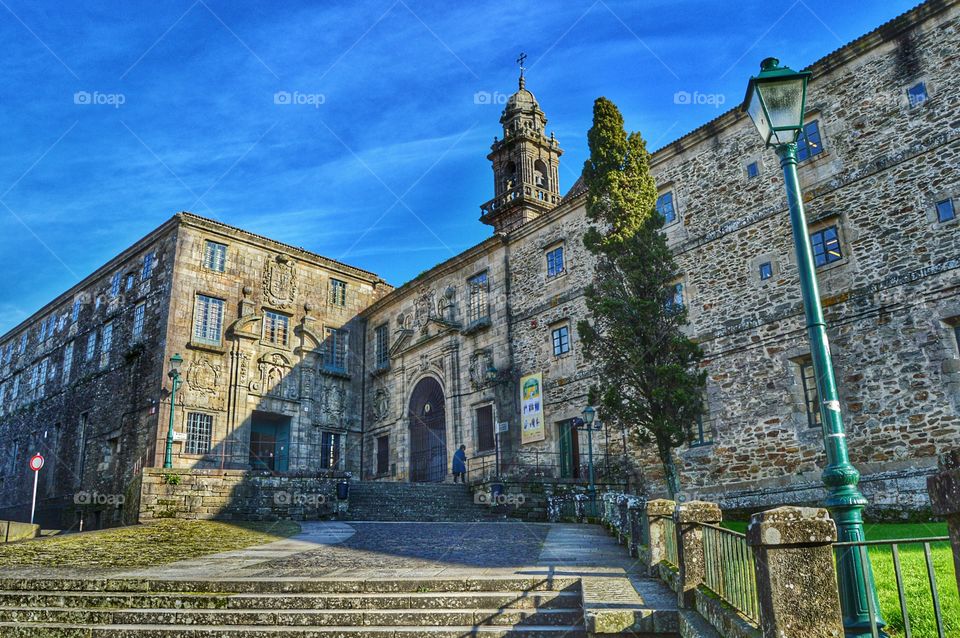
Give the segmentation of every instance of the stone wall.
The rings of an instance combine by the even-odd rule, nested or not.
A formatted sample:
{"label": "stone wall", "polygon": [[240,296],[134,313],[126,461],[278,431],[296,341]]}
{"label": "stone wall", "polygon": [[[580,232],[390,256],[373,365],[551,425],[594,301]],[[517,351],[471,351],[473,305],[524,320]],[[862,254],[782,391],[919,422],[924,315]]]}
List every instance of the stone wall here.
{"label": "stone wall", "polygon": [[277,476],[269,473],[235,470],[192,470],[149,468],[143,473],[139,507],[139,523],[166,518],[259,521],[286,520],[318,520],[328,517],[336,510],[336,487],[339,477],[332,475],[326,478],[287,476]]}
{"label": "stone wall", "polygon": [[[836,225],[843,258],[817,270],[852,458],[862,473],[873,516],[898,517],[926,511],[929,502],[921,482],[934,466],[937,452],[960,439],[960,352],[953,327],[960,324],[960,304],[954,284],[960,260],[960,220],[937,222],[934,203],[950,197],[960,203],[960,183],[949,167],[960,161],[960,102],[956,99],[960,57],[943,54],[958,46],[957,4],[929,2],[812,65],[807,120],[819,123],[822,150],[799,165],[811,232]],[[782,176],[774,153],[765,149],[747,116],[735,109],[651,155],[652,170],[661,192],[672,192],[678,218],[664,229],[677,256],[692,335],[703,347],[708,376],[703,438],[677,450],[684,499],[709,498],[745,512],[780,503],[817,503],[823,495],[818,482],[825,460],[820,428],[809,425],[800,366],[809,355]],[[377,406],[377,396],[389,396],[389,417],[368,421],[366,449],[372,459],[375,435],[390,434],[394,478],[403,478],[408,428],[404,410],[417,376],[432,373],[444,383],[448,396],[449,450],[462,440],[473,456],[470,424],[474,402],[493,401],[511,429],[502,439],[505,458],[558,453],[560,424],[582,411],[589,386],[598,381],[578,342],[574,324],[586,314],[582,292],[592,276],[592,260],[581,244],[587,226],[581,189],[576,185],[557,208],[436,267],[374,305],[368,326],[390,323],[395,346],[400,338],[398,318],[411,319],[420,300],[442,301],[450,290],[453,324],[427,328],[397,347],[391,369],[371,375],[367,404]],[[520,446],[517,379],[535,371],[544,373],[546,439]],[[614,454],[629,446],[636,462],[627,474],[652,496],[663,494],[662,470],[653,450],[637,448],[626,432],[605,431],[602,439]],[[456,322],[462,316],[466,278],[490,268],[492,327],[474,334]],[[470,357],[489,351],[500,376],[495,391],[472,385]],[[545,250],[563,244],[566,269],[561,277],[547,277]],[[555,357],[549,341],[552,328],[569,324],[572,351]],[[914,107],[907,102],[906,89],[923,81],[929,98]],[[773,277],[761,279],[758,265],[769,261]],[[756,161],[759,173],[751,178],[745,167]],[[804,61],[783,60],[796,68]]]}
{"label": "stone wall", "polygon": [[[324,432],[341,436],[334,470],[360,471],[360,410],[365,332],[357,314],[390,288],[373,274],[194,215],[182,214],[165,357],[178,353],[184,357],[183,378],[174,428],[185,433],[191,413],[212,417],[213,435],[209,452],[191,454],[180,442],[175,443],[175,467],[244,469],[250,466],[250,441],[255,419],[278,430],[275,451],[264,453],[277,471],[306,471],[319,469]],[[192,334],[198,294],[224,300],[223,333],[219,342],[203,342]],[[347,339],[345,365],[335,370],[323,353],[331,344],[328,329],[342,330]],[[227,246],[224,273],[204,267],[204,249],[209,240]],[[288,320],[287,340],[269,340],[264,318],[269,310]],[[345,299],[334,299],[330,292],[333,278],[346,284]],[[157,455],[162,457],[166,431],[157,433]],[[161,422],[166,425],[170,408],[167,401],[161,409]],[[290,437],[285,447],[280,437]]]}
{"label": "stone wall", "polygon": [[[46,458],[39,477],[36,520],[47,528],[79,527],[81,515],[86,529],[119,523],[123,517],[124,488],[139,467],[151,462],[149,443],[156,429],[158,405],[162,398],[163,346],[176,239],[175,223],[167,222],[43,308],[0,340],[0,516],[28,521],[33,479],[27,460],[37,452]],[[134,330],[139,306],[143,313],[139,335]]]}

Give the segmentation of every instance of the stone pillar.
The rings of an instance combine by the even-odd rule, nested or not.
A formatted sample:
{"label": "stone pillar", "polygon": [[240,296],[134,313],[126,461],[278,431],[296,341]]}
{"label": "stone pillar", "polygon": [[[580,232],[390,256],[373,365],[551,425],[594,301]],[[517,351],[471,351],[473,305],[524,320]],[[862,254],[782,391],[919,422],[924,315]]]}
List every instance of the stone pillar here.
{"label": "stone pillar", "polygon": [[825,509],[787,506],[753,514],[747,532],[747,542],[754,554],[755,571],[763,638],[791,638],[798,635],[807,638],[843,638],[844,632],[832,545],[837,539],[836,526]]}
{"label": "stone pillar", "polygon": [[703,530],[699,523],[718,524],[722,521],[722,513],[718,504],[701,501],[690,501],[676,506],[674,513],[679,561],[678,604],[682,607],[691,609],[694,605],[694,592],[705,576],[703,539]]}
{"label": "stone pillar", "polygon": [[628,550],[631,557],[639,558],[639,549],[642,532],[643,518],[642,514],[644,505],[640,499],[630,499],[627,506],[628,512],[627,512],[629,536],[629,541]]}
{"label": "stone pillar", "polygon": [[948,522],[957,581],[958,592],[960,592],[960,448],[943,454],[939,458],[939,473],[928,478],[927,483],[933,513],[944,517]]}
{"label": "stone pillar", "polygon": [[665,522],[672,517],[676,505],[674,501],[665,499],[656,499],[646,503],[646,523],[648,527],[646,536],[648,543],[647,567],[649,574],[656,575],[659,563],[667,558],[666,537],[667,532]]}

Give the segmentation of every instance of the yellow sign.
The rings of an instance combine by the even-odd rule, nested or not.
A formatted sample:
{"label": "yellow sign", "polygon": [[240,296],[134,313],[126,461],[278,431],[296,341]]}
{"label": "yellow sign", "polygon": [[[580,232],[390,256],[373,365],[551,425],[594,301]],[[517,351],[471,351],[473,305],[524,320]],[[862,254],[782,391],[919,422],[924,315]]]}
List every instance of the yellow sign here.
{"label": "yellow sign", "polygon": [[523,376],[520,381],[521,405],[521,444],[545,440],[545,433],[543,409],[542,373]]}

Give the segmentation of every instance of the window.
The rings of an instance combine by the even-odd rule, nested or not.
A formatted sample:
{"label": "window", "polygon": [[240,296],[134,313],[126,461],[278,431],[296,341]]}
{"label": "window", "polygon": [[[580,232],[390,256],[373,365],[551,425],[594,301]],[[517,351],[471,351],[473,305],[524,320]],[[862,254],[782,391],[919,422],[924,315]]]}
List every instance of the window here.
{"label": "window", "polygon": [[958,355],[960,355],[960,323],[954,324],[954,332],[955,340],[957,345]]}
{"label": "window", "polygon": [[797,139],[797,157],[798,161],[802,161],[821,153],[823,149],[820,134],[818,120],[814,120],[804,125]]}
{"label": "window", "polygon": [[340,462],[340,444],[342,435],[339,433],[324,431],[321,436],[321,447],[320,462],[321,468],[330,469],[338,469]]}
{"label": "window", "polygon": [[221,335],[223,318],[224,300],[200,294],[196,299],[194,323],[194,337],[197,341],[220,345]]}
{"label": "window", "polygon": [[348,334],[346,330],[330,328],[326,328],[325,348],[323,354],[323,366],[328,369],[342,372],[346,371],[346,365]]}
{"label": "window", "polygon": [[668,290],[671,293],[668,298],[665,306],[667,310],[681,310],[684,306],[684,298],[683,283],[676,283],[668,286]]}
{"label": "window", "polygon": [[562,245],[548,251],[546,256],[547,258],[547,277],[554,277],[563,273],[565,269],[564,260],[564,248]]}
{"label": "window", "polygon": [[151,252],[146,254],[143,259],[143,263],[141,271],[141,281],[145,281],[151,276],[154,262],[155,260],[155,253]]}
{"label": "window", "polygon": [[819,267],[839,261],[843,258],[841,250],[837,226],[834,225],[815,232],[810,235],[814,256],[816,266]]}
{"label": "window", "polygon": [[19,354],[25,353],[28,341],[28,333],[24,332],[21,336],[19,347]]}
{"label": "window", "polygon": [[570,348],[569,326],[563,325],[552,330],[552,337],[553,353],[556,357],[569,352]]}
{"label": "window", "polygon": [[477,433],[477,451],[485,451],[494,450],[496,446],[495,441],[493,410],[493,405],[486,405],[475,410],[475,414]]}
{"label": "window", "polygon": [[47,335],[47,331],[48,325],[47,320],[45,317],[40,324],[39,330],[38,341],[41,342],[45,340]]}
{"label": "window", "polygon": [[813,428],[821,426],[821,421],[820,404],[814,368],[811,360],[807,360],[799,364],[800,373],[804,396],[805,409],[809,427]]}
{"label": "window", "polygon": [[58,320],[56,314],[49,316],[48,323],[49,323],[48,328],[48,332],[50,336],[54,335],[57,328]]}
{"label": "window", "polygon": [[206,240],[204,252],[203,265],[208,269],[217,272],[225,272],[226,245],[208,240]]}
{"label": "window", "polygon": [[187,418],[187,437],[183,453],[196,455],[209,453],[211,446],[213,418],[212,415],[200,413],[190,412]]}
{"label": "window", "polygon": [[112,335],[113,327],[111,322],[104,325],[102,330],[101,351],[105,359],[109,356],[112,345]]}
{"label": "window", "polygon": [[0,383],[0,414],[4,414],[4,410],[6,401],[6,383]]}
{"label": "window", "polygon": [[264,340],[270,343],[283,346],[288,346],[289,318],[285,315],[280,314],[272,311],[264,311]]}
{"label": "window", "polygon": [[79,299],[74,301],[71,312],[71,322],[75,322],[78,320],[82,304]]}
{"label": "window", "polygon": [[708,431],[706,431],[703,421],[703,415],[698,415],[695,426],[691,427],[688,433],[689,447],[696,447],[710,444],[713,442],[712,437]]}
{"label": "window", "polygon": [[676,213],[672,191],[667,192],[659,195],[656,201],[656,210],[665,219],[665,224],[669,224],[676,220]]}
{"label": "window", "polygon": [[759,265],[759,274],[761,280],[766,280],[771,278],[773,273],[772,268],[772,262],[764,262]]}
{"label": "window", "polygon": [[376,438],[376,475],[384,475],[389,473],[389,435],[383,435]]}
{"label": "window", "polygon": [[111,280],[110,297],[117,297],[120,291],[121,277],[121,273],[117,272],[113,276]]}
{"label": "window", "polygon": [[468,315],[468,323],[474,323],[488,318],[488,304],[487,300],[488,282],[488,276],[486,270],[468,279],[469,294]]}
{"label": "window", "polygon": [[343,281],[333,278],[331,278],[329,282],[329,304],[342,307],[346,305],[346,299],[347,283]]}
{"label": "window", "polygon": [[97,335],[95,331],[89,334],[87,338],[85,356],[85,361],[90,361],[94,356],[96,348]]}
{"label": "window", "polygon": [[19,395],[20,386],[21,380],[21,375],[18,374],[13,378],[11,392],[11,400],[16,399]]}
{"label": "window", "polygon": [[135,306],[133,314],[132,333],[132,339],[135,341],[140,339],[143,333],[145,316],[145,302],[140,302]]}
{"label": "window", "polygon": [[911,108],[919,105],[925,101],[928,97],[924,81],[918,83],[907,89],[907,93],[909,104]]}
{"label": "window", "polygon": [[375,334],[375,364],[377,368],[384,368],[389,366],[389,329],[387,324],[376,327]]}
{"label": "window", "polygon": [[755,161],[748,164],[746,168],[747,177],[751,179],[759,176],[759,167],[758,162]]}
{"label": "window", "polygon": [[953,200],[950,198],[936,203],[937,217],[938,221],[942,223],[955,219],[955,210]]}
{"label": "window", "polygon": [[95,300],[95,310],[99,310],[100,307],[102,303],[102,296],[98,295]]}
{"label": "window", "polygon": [[39,398],[45,395],[45,386],[48,374],[49,359],[45,358],[36,366],[36,377],[35,381],[36,393],[35,397]]}
{"label": "window", "polygon": [[66,345],[64,349],[62,369],[62,378],[64,382],[69,382],[71,373],[74,353],[74,343],[71,342]]}
{"label": "window", "polygon": [[134,285],[135,281],[135,275],[131,273],[126,276],[125,281],[125,285],[124,285],[126,292],[132,289]]}

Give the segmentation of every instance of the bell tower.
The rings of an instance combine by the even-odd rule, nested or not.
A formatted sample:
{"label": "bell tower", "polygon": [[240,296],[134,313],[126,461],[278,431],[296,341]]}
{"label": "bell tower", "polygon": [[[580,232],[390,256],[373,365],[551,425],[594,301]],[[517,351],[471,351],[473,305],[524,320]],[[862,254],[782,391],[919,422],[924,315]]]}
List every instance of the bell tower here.
{"label": "bell tower", "polygon": [[520,66],[519,89],[508,100],[500,119],[503,129],[503,139],[494,139],[488,159],[492,162],[495,198],[481,205],[481,221],[494,227],[495,232],[507,232],[546,213],[557,205],[561,200],[558,177],[559,157],[563,153],[552,133],[548,138],[545,131],[547,120],[533,94],[526,89],[523,62],[527,56],[523,53],[518,60]]}

